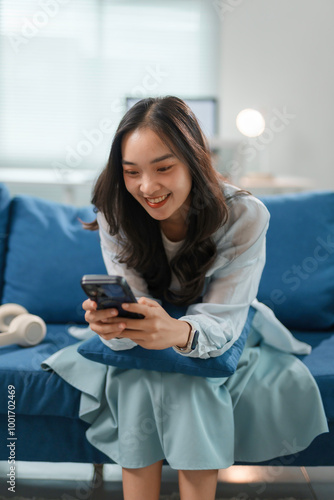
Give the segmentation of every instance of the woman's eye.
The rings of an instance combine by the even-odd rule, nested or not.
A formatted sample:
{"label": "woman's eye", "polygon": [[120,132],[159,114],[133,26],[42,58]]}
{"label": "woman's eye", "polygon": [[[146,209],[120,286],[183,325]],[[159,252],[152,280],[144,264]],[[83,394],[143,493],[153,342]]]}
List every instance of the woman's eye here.
{"label": "woman's eye", "polygon": [[158,169],[158,171],[163,172],[164,172],[172,168],[172,166],[167,166],[169,167],[163,167]]}
{"label": "woman's eye", "polygon": [[125,170],[124,173],[129,175],[133,175],[132,176],[138,173],[135,171],[133,171]]}

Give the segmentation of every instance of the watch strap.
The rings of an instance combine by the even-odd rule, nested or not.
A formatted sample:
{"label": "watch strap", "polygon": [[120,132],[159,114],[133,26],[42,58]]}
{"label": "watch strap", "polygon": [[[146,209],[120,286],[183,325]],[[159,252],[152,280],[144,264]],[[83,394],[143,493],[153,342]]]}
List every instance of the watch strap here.
{"label": "watch strap", "polygon": [[198,342],[199,333],[192,324],[187,322],[191,328],[186,346],[182,348],[178,346],[174,346],[174,349],[178,352],[185,354],[192,352],[196,347]]}

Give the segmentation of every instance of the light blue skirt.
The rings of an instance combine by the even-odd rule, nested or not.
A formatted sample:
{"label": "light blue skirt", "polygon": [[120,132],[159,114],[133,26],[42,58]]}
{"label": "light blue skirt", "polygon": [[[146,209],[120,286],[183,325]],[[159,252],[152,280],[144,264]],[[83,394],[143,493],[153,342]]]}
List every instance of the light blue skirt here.
{"label": "light blue skirt", "polygon": [[41,366],[45,369],[52,369],[72,385],[82,392],[79,415],[81,419],[91,424],[86,433],[87,440],[118,464],[128,468],[144,467],[165,458],[171,467],[178,470],[195,469],[216,469],[227,468],[236,461],[254,463],[296,453],[308,447],[316,436],[329,430],[318,387],[306,366],[292,354],[284,353],[263,343],[256,332],[251,332],[235,373],[230,378],[208,378],[179,374],[132,369],[126,370],[104,365],[85,359],[76,352],[78,344],[69,347],[48,358]]}

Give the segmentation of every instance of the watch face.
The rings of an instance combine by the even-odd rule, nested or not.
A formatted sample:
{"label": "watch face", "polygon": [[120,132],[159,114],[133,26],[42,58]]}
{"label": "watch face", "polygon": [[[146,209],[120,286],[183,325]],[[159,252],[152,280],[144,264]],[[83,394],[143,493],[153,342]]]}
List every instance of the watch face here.
{"label": "watch face", "polygon": [[196,347],[198,343],[199,332],[196,329],[192,340],[191,346],[191,350],[194,350]]}

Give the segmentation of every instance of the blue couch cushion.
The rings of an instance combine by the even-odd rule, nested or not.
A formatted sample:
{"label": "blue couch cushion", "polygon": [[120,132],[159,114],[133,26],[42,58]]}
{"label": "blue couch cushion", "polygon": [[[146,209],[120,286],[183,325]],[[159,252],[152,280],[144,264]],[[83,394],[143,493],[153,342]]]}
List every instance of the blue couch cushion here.
{"label": "blue couch cushion", "polygon": [[0,298],[2,297],[3,281],[3,274],[5,265],[6,249],[7,242],[8,236],[8,222],[9,216],[10,196],[9,192],[7,188],[4,184],[0,184]]}
{"label": "blue couch cushion", "polygon": [[334,331],[328,332],[301,332],[293,331],[294,336],[299,340],[306,342],[312,346],[312,351],[310,355],[304,356],[298,356],[309,369],[318,384],[322,397],[327,417],[329,421],[334,421],[334,335]]}
{"label": "blue couch cushion", "polygon": [[21,304],[32,314],[40,315],[46,322],[53,323],[84,322],[84,312],[82,308],[82,303],[86,297],[80,286],[80,280],[83,274],[102,274],[106,272],[101,253],[98,232],[94,232],[83,229],[79,218],[85,221],[92,221],[95,217],[92,207],[78,208],[27,196],[20,196],[12,199],[10,215],[10,232],[8,242],[8,253],[4,277],[5,281],[3,293],[3,303],[11,302]]}
{"label": "blue couch cushion", "polygon": [[318,331],[334,328],[334,309],[333,305],[334,289],[334,192],[324,191],[261,197],[261,199],[268,209],[271,215],[269,229],[267,235],[267,258],[258,293],[258,300],[270,306],[280,321],[289,329]]}
{"label": "blue couch cushion", "polygon": [[[97,335],[86,341],[81,344],[78,349],[79,353],[90,360],[109,365],[127,369],[135,368],[166,372],[175,372],[198,376],[211,377],[227,377],[231,375],[235,372],[240,357],[250,330],[252,321],[255,313],[255,309],[250,307],[247,319],[243,330],[238,340],[224,353],[220,356],[213,358],[205,359],[193,358],[180,355],[171,348],[160,350],[150,350],[137,346],[128,350],[118,351],[114,351],[105,345]],[[164,307],[170,315],[174,317],[180,317],[184,315],[184,310],[176,308],[175,306],[168,307]]]}
{"label": "blue couch cushion", "polygon": [[77,419],[81,393],[53,372],[47,372],[41,368],[41,363],[55,352],[63,348],[79,342],[67,332],[67,326],[59,324],[48,324],[46,336],[42,343],[32,347],[23,348],[17,345],[0,346],[0,387],[4,390],[0,390],[0,413],[7,414],[8,396],[6,389],[9,385],[14,385],[16,394],[16,414],[40,416],[58,416]]}

